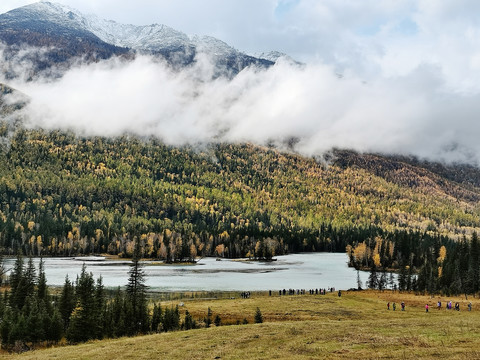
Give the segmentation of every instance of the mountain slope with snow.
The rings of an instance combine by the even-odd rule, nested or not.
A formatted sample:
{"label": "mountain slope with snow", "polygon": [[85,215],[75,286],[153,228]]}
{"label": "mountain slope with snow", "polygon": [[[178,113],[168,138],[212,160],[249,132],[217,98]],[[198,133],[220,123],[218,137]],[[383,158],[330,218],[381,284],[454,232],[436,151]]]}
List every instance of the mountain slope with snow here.
{"label": "mountain slope with snow", "polygon": [[4,14],[0,15],[0,40],[14,48],[22,44],[35,47],[50,47],[43,64],[37,59],[39,69],[47,67],[49,63],[63,63],[74,57],[81,57],[94,60],[102,59],[131,52],[144,52],[162,56],[173,65],[187,65],[195,61],[195,56],[199,53],[206,53],[217,66],[220,72],[234,74],[251,65],[267,67],[274,63],[267,59],[261,59],[244,54],[218,39],[207,36],[190,36],[162,24],[156,24],[141,26],[122,24],[109,20],[102,19],[94,15],[85,15],[76,10],[66,6],[46,1],[42,1],[13,10]]}

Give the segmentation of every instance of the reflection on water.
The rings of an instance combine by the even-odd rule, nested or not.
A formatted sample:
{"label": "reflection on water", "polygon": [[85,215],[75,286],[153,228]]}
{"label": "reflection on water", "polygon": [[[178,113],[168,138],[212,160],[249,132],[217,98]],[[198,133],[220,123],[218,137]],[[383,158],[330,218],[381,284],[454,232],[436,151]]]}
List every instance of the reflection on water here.
{"label": "reflection on water", "polygon": [[[218,261],[214,258],[203,258],[195,265],[158,265],[158,263],[145,262],[146,281],[148,286],[159,291],[251,291],[267,290],[328,288],[347,289],[357,286],[357,272],[352,268],[348,268],[347,263],[348,259],[345,253],[307,253],[282,256],[276,257],[277,261],[271,262],[262,262],[227,260]],[[85,261],[88,271],[93,273],[95,278],[101,275],[105,286],[110,287],[124,286],[127,282],[129,266],[129,261],[115,261],[98,259],[98,261]],[[44,258],[45,270],[48,284],[54,286],[63,285],[66,274],[71,280],[75,280],[80,271],[84,261],[80,259],[64,258]],[[363,285],[368,277],[368,273],[359,272]],[[6,259],[6,269],[12,267],[14,259]],[[40,259],[35,259],[37,265]]]}

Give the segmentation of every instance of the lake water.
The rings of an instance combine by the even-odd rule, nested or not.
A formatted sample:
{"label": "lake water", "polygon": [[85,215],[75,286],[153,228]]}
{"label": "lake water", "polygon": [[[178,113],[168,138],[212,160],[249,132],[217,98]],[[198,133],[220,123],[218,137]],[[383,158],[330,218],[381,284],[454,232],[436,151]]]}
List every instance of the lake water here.
{"label": "lake water", "polygon": [[[195,265],[155,265],[145,262],[146,284],[152,289],[158,291],[252,291],[290,289],[306,289],[334,287],[340,289],[357,288],[357,274],[356,270],[347,266],[348,256],[343,253],[305,253],[280,256],[276,257],[277,261],[269,262],[222,260],[217,262],[215,258],[203,258]],[[55,286],[63,286],[66,274],[74,281],[81,270],[83,262],[87,267],[87,271],[92,272],[95,278],[102,276],[104,285],[108,287],[125,286],[128,280],[129,262],[108,260],[98,261],[85,261],[80,258],[44,258],[45,270],[48,285]],[[363,285],[368,277],[368,272],[360,272],[360,277]],[[14,259],[7,259],[5,266],[9,270],[14,263]],[[37,266],[40,259],[34,259]]]}

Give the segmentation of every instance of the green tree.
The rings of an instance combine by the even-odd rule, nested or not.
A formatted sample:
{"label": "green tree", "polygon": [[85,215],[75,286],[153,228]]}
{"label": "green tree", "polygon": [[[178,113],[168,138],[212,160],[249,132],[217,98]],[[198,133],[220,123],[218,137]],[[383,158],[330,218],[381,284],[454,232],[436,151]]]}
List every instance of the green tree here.
{"label": "green tree", "polygon": [[185,317],[183,326],[184,330],[188,330],[196,328],[196,324],[188,310],[186,310],[185,315]]}
{"label": "green tree", "polygon": [[77,303],[74,311],[71,317],[70,324],[66,334],[68,342],[75,343],[86,341],[95,338],[96,334],[95,330],[96,326],[95,297],[94,298],[95,289],[93,277],[92,273],[87,273],[85,264],[83,264],[81,274],[77,281],[75,289],[76,291]]}
{"label": "green tree", "polygon": [[61,317],[63,321],[63,326],[65,330],[68,328],[70,322],[70,318],[74,309],[75,309],[76,303],[75,290],[73,285],[66,274],[64,285],[60,296],[59,305],[59,312]]}
{"label": "green tree", "polygon": [[25,299],[27,295],[25,291],[24,264],[22,255],[19,253],[14,264],[10,277],[10,296],[9,301],[10,305],[14,308],[21,309],[25,303]]}
{"label": "green tree", "polygon": [[255,313],[254,318],[254,322],[257,323],[263,323],[263,316],[259,308],[260,307],[257,307]]}
{"label": "green tree", "polygon": [[160,332],[161,330],[160,328],[162,320],[162,310],[160,304],[155,304],[153,310],[151,320],[151,331],[156,332]]}
{"label": "green tree", "polygon": [[63,330],[63,320],[58,310],[54,309],[53,313],[50,320],[50,326],[46,329],[46,333],[47,339],[48,340],[54,343],[57,343],[62,339],[64,331]]}
{"label": "green tree", "polygon": [[400,267],[400,272],[398,278],[398,287],[399,291],[405,291],[407,282],[408,270],[404,263]]}
{"label": "green tree", "polygon": [[45,273],[44,268],[44,263],[42,258],[40,259],[39,268],[38,282],[37,289],[37,297],[42,300],[46,301],[47,299],[48,293],[47,282]]}
{"label": "green tree", "polygon": [[480,284],[480,246],[478,236],[476,232],[473,232],[470,243],[468,275],[467,282],[468,292],[474,294],[478,293]]}
{"label": "green tree", "polygon": [[106,325],[106,307],[105,290],[103,284],[103,280],[101,276],[97,279],[96,283],[94,299],[94,306],[95,320],[96,318],[94,333],[95,331],[95,338],[99,339],[103,338]]}
{"label": "green tree", "polygon": [[368,286],[370,289],[374,289],[378,288],[378,284],[379,282],[378,278],[375,264],[372,264],[370,271],[370,274],[368,280]]}
{"label": "green tree", "polygon": [[126,289],[126,300],[127,300],[130,312],[127,319],[126,319],[129,324],[129,334],[133,335],[138,333],[147,332],[150,326],[148,315],[147,300],[147,287],[145,284],[145,273],[140,259],[141,253],[140,243],[137,239],[135,243],[135,248],[131,264],[130,263],[129,277]]}

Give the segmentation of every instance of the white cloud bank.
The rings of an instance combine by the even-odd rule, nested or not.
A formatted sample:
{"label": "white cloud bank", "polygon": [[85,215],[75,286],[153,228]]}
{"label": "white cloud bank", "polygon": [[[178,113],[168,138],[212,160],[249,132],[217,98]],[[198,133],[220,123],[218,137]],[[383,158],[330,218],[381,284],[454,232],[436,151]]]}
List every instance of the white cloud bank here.
{"label": "white cloud bank", "polygon": [[[212,140],[265,142],[280,141],[293,137],[300,138],[295,148],[305,154],[317,154],[334,147],[407,154],[439,160],[480,162],[480,123],[477,118],[480,113],[480,3],[476,0],[387,0],[380,2],[373,0],[267,0],[259,2],[240,0],[205,0],[200,3],[196,0],[162,1],[140,0],[133,10],[133,2],[106,0],[91,1],[63,0],[61,2],[104,17],[128,22],[127,15],[134,17],[137,24],[155,22],[165,23],[185,32],[217,36],[240,49],[249,51],[280,50],[309,63],[304,69],[281,63],[262,73],[248,68],[231,81],[220,79],[209,81],[210,65],[204,60],[186,72],[174,73],[161,63],[148,57],[140,57],[130,64],[113,60],[91,65],[79,65],[55,82],[41,81],[11,84],[33,97],[28,110],[33,124],[74,129],[87,134],[113,135],[129,131],[141,135],[155,135],[172,144],[207,142]],[[30,0],[6,0],[2,5],[9,3],[30,2]],[[142,18],[142,14],[155,17],[150,19]],[[345,76],[341,79],[335,76],[339,72]]]}
{"label": "white cloud bank", "polygon": [[94,64],[75,66],[60,79],[53,81],[18,82],[11,85],[32,97],[26,110],[30,126],[70,129],[86,135],[118,135],[128,132],[143,136],[157,136],[169,144],[192,144],[216,141],[251,142],[262,144],[285,141],[293,137],[298,138],[296,150],[307,155],[320,154],[334,147],[367,151],[410,154],[437,160],[456,161],[480,161],[480,143],[477,138],[480,128],[477,116],[480,105],[480,95],[450,92],[440,71],[434,66],[423,66],[405,75],[394,77],[380,77],[367,82],[351,73],[339,78],[332,67],[322,64],[299,67],[282,61],[267,70],[246,69],[232,80],[223,79],[209,80],[213,68],[205,58],[200,58],[195,66],[181,72],[174,72],[162,62],[147,56],[141,56],[132,61],[109,60]]}

